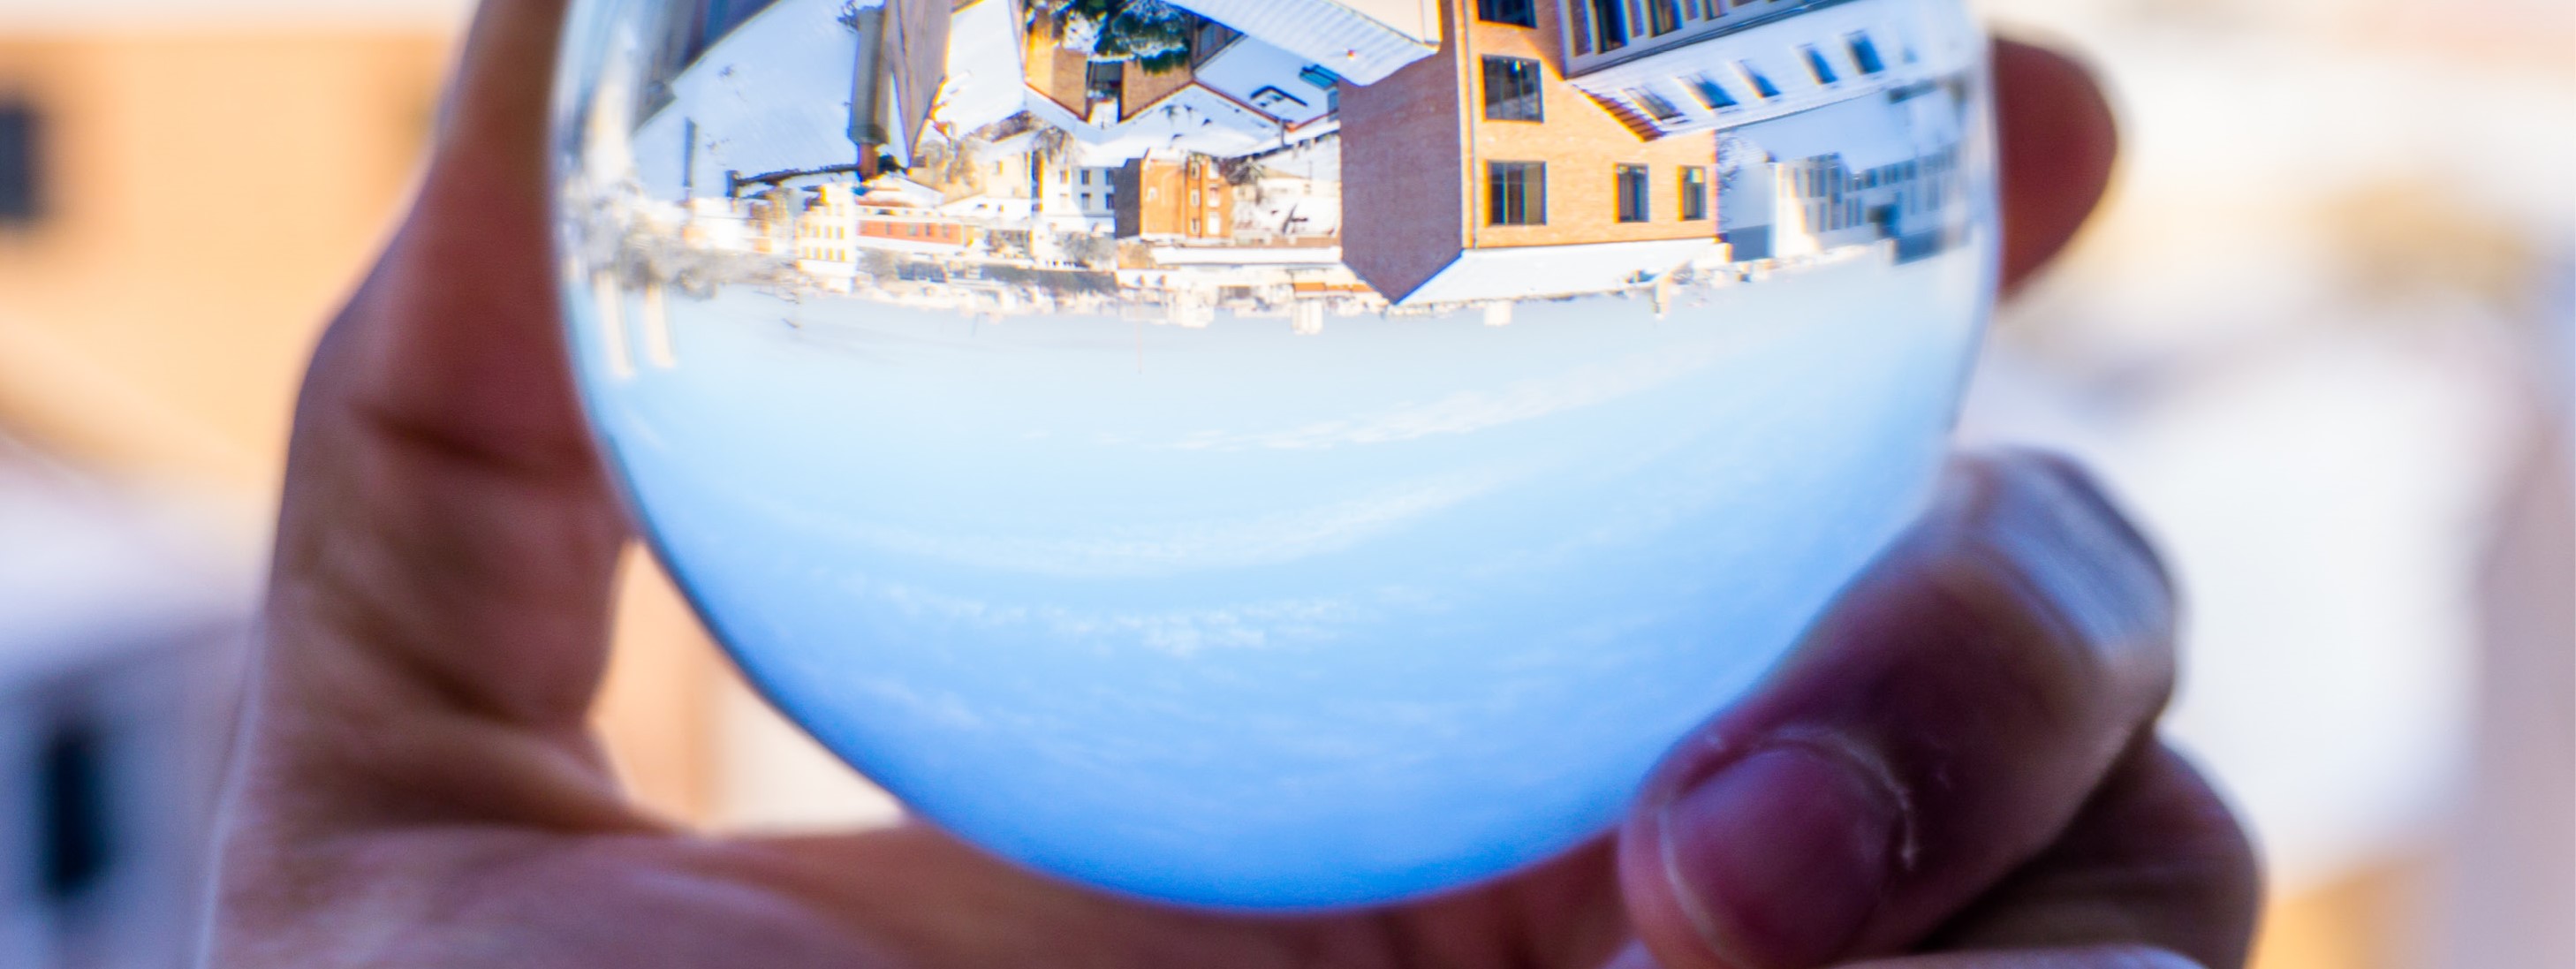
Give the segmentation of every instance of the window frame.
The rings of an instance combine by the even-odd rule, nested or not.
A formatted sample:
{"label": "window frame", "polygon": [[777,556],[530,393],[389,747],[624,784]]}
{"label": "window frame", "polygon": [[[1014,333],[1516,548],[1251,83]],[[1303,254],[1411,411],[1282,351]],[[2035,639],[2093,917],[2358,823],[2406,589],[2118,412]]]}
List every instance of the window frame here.
{"label": "window frame", "polygon": [[1537,0],[1477,0],[1477,17],[1480,22],[1535,29],[1537,25]]}
{"label": "window frame", "polygon": [[1741,108],[1741,102],[1714,76],[1704,73],[1691,76],[1685,85],[1690,88],[1695,98],[1711,111],[1729,111]]}
{"label": "window frame", "polygon": [[1547,225],[1547,163],[1542,161],[1487,161],[1486,226],[1491,227],[1533,227]]}
{"label": "window frame", "polygon": [[1628,18],[1625,0],[1579,0],[1581,10],[1575,11],[1574,16],[1590,17],[1591,33],[1598,53],[1605,54],[1625,48],[1634,37]]}
{"label": "window frame", "polygon": [[[1503,55],[1482,55],[1478,76],[1484,121],[1543,123],[1546,119],[1545,92],[1542,63],[1536,59]],[[1513,86],[1509,98],[1497,97],[1497,81],[1507,82]]]}
{"label": "window frame", "polygon": [[1640,224],[1653,222],[1652,166],[1647,164],[1619,163],[1614,165],[1614,195],[1616,207],[1616,221],[1621,224]]}
{"label": "window frame", "polygon": [[1819,46],[1812,44],[1801,46],[1801,53],[1812,78],[1821,86],[1831,87],[1840,83],[1842,77]]}
{"label": "window frame", "polygon": [[1846,44],[1853,58],[1854,63],[1864,76],[1873,76],[1886,72],[1887,64],[1874,39],[1865,31],[1855,31],[1846,36]]}
{"label": "window frame", "polygon": [[1775,100],[1781,97],[1783,92],[1761,69],[1748,60],[1739,60],[1737,64],[1737,69],[1760,99],[1766,101]]}
{"label": "window frame", "polygon": [[1646,21],[1645,32],[1649,38],[1663,37],[1681,31],[1688,23],[1679,0],[1641,0]]}
{"label": "window frame", "polygon": [[1628,103],[1636,110],[1658,125],[1687,117],[1687,113],[1676,103],[1650,87],[1630,88],[1626,93]]}
{"label": "window frame", "polygon": [[1683,222],[1705,221],[1710,218],[1712,180],[1707,166],[1687,165],[1679,168],[1677,178],[1679,197],[1679,218]]}

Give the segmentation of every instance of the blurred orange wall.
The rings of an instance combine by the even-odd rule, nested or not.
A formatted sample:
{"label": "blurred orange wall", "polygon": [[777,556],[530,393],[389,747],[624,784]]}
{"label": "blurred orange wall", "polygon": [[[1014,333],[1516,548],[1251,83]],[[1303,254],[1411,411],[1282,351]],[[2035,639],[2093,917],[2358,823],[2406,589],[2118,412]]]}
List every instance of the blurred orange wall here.
{"label": "blurred orange wall", "polygon": [[449,42],[444,34],[181,34],[0,40],[0,99],[26,102],[40,117],[43,217],[30,227],[0,230],[0,418],[44,446],[118,470],[172,477],[264,497],[276,475],[296,378],[321,322],[369,256],[410,179],[429,131]]}
{"label": "blurred orange wall", "polygon": [[[453,35],[426,28],[408,31],[297,31],[87,32],[0,40],[0,102],[28,105],[38,116],[42,215],[33,225],[0,229],[0,428],[81,464],[214,501],[252,545],[262,542],[282,467],[293,402],[309,350],[332,311],[374,256],[416,174],[432,129]],[[639,557],[621,613],[619,648],[601,718],[613,755],[645,801],[683,818],[702,819],[713,802],[711,703],[726,671],[666,582]]]}

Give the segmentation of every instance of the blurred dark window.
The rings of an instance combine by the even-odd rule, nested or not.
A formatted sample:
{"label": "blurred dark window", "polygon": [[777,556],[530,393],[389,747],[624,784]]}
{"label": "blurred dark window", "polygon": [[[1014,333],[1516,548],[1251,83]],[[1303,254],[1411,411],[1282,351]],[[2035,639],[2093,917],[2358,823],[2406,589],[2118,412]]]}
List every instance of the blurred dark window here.
{"label": "blurred dark window", "polygon": [[1685,221],[1703,220],[1709,218],[1709,182],[1707,169],[1700,166],[1686,166],[1680,169],[1680,218]]}
{"label": "blurred dark window", "polygon": [[1539,62],[1530,59],[1490,56],[1483,58],[1484,117],[1489,120],[1514,121],[1544,121],[1544,111]]}
{"label": "blurred dark window", "polygon": [[1748,61],[1739,63],[1739,67],[1745,78],[1758,96],[1766,100],[1775,99],[1781,96],[1781,91],[1771,80]]}
{"label": "blurred dark window", "polygon": [[1855,62],[1862,73],[1874,75],[1885,71],[1885,62],[1871,38],[1864,33],[1854,33],[1849,39],[1849,46]]}
{"label": "blurred dark window", "polygon": [[58,727],[46,741],[38,766],[41,847],[41,883],[47,896],[62,904],[82,898],[107,872],[113,859],[104,744],[96,729],[76,724]]}
{"label": "blurred dark window", "polygon": [[1832,85],[1839,81],[1838,75],[1822,52],[1814,46],[1803,47],[1803,55],[1815,80],[1821,85]]}
{"label": "blurred dark window", "polygon": [[1698,75],[1691,79],[1689,86],[1702,102],[1711,110],[1722,110],[1739,106],[1737,100],[1715,79],[1706,75]]}
{"label": "blurred dark window", "polygon": [[1536,27],[1535,8],[1534,0],[1479,0],[1479,19],[1485,22],[1527,27]]}
{"label": "blurred dark window", "polygon": [[31,225],[43,216],[46,199],[43,178],[43,120],[32,104],[18,100],[0,100],[0,227]]}

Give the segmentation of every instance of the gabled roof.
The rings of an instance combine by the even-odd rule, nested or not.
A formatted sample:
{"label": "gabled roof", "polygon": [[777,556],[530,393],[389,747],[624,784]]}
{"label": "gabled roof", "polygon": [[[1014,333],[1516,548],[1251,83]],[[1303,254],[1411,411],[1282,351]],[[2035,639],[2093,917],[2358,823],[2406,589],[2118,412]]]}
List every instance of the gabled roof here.
{"label": "gabled roof", "polygon": [[1363,85],[1378,83],[1405,66],[1436,53],[1444,36],[1439,14],[1439,0],[1167,0],[1173,4],[1272,45],[1294,53],[1342,77]]}

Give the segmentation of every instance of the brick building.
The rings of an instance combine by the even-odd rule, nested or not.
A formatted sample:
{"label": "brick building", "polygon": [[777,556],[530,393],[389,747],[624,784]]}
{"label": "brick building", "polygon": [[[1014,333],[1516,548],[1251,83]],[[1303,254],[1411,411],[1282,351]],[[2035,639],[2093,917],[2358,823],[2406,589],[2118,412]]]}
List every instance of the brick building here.
{"label": "brick building", "polygon": [[1216,161],[1203,156],[1178,157],[1157,153],[1129,161],[1117,171],[1114,192],[1116,237],[1158,240],[1222,240],[1231,238],[1234,213],[1234,192]]}
{"label": "brick building", "polygon": [[1345,258],[1361,277],[1397,303],[1500,300],[1610,291],[1704,255],[1714,248],[1713,134],[1648,140],[1565,79],[1566,21],[1560,0],[1442,0],[1443,41],[1438,53],[1413,63],[1375,85],[1347,87],[1342,96],[1345,209],[1369,214],[1344,226]]}

